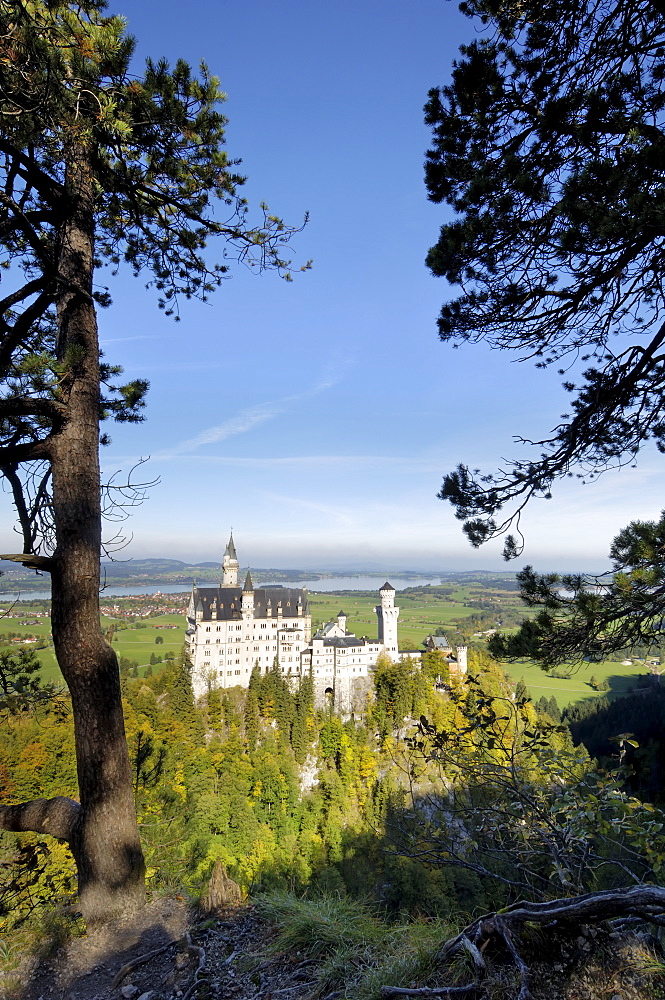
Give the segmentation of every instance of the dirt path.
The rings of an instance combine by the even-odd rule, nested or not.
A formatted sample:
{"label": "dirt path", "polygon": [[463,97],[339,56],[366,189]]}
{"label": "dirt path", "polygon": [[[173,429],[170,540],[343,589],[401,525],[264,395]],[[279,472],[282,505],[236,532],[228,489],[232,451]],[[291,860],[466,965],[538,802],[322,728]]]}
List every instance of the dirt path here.
{"label": "dirt path", "polygon": [[184,902],[161,900],[146,908],[139,918],[119,928],[73,941],[51,960],[33,963],[20,974],[21,985],[17,993],[16,977],[11,986],[0,987],[0,995],[8,1000],[179,1000],[216,1000],[223,997],[239,1000],[268,1000],[276,995],[281,1000],[301,1000],[312,989],[311,962],[269,956],[268,950],[274,931],[250,905],[243,905],[216,918],[196,922]]}

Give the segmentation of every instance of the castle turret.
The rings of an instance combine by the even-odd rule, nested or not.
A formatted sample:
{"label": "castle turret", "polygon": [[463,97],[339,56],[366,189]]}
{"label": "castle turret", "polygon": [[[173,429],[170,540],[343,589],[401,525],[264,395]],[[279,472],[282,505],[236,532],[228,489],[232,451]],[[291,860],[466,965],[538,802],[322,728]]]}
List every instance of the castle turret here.
{"label": "castle turret", "polygon": [[252,618],[254,614],[254,589],[250,571],[248,570],[243,588],[242,597],[241,610],[243,619]]}
{"label": "castle turret", "polygon": [[346,625],[347,617],[346,613],[342,610],[340,610],[337,615],[337,621],[339,626],[343,633],[346,633]]}
{"label": "castle turret", "polygon": [[232,532],[224,554],[222,566],[223,570],[222,587],[237,587],[238,583],[239,561],[238,563]]}
{"label": "castle turret", "polygon": [[395,588],[387,581],[380,589],[381,605],[374,608],[378,619],[378,634],[379,642],[383,644],[385,651],[396,662],[398,658],[397,624],[400,609],[394,606]]}

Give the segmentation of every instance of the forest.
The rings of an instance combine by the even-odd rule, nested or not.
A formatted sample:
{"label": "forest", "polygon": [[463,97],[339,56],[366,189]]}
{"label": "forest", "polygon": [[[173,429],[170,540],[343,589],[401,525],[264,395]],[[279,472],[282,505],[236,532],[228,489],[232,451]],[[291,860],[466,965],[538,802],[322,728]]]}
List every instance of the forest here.
{"label": "forest", "polygon": [[[205,896],[215,864],[220,863],[245,896],[258,901],[287,934],[298,899],[317,909],[340,900],[389,928],[456,927],[463,915],[512,905],[517,899],[544,900],[552,894],[609,890],[631,880],[636,886],[658,879],[665,862],[658,836],[664,787],[661,687],[609,702],[599,699],[560,711],[554,698],[533,703],[483,650],[471,650],[468,676],[452,678],[439,652],[427,653],[421,665],[383,659],[377,664],[373,694],[362,716],[349,720],[314,708],[309,677],[294,690],[276,666],[264,676],[255,669],[248,689],[210,690],[203,704],[193,702],[188,660],[184,654],[137,676],[136,663],[121,659],[122,694],[135,797],[150,899],[185,897],[195,906]],[[16,696],[3,699],[0,775],[8,797],[20,801],[77,793],[72,712],[66,693],[41,684],[36,652],[5,649],[0,672]],[[2,980],[10,986],[18,952],[53,934],[61,942],[85,930],[76,902],[76,869],[66,846],[42,835],[2,833],[0,927]],[[363,967],[369,997],[395,978],[394,961],[380,974],[376,956]],[[400,982],[415,972],[410,966],[400,972]]]}

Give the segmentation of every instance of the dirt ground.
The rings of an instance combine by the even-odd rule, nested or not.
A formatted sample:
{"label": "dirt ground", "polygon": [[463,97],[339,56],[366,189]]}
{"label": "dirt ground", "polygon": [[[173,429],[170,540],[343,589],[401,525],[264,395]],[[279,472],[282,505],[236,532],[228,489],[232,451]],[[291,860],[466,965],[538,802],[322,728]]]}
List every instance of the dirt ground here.
{"label": "dirt ground", "polygon": [[266,951],[274,932],[249,905],[240,906],[219,917],[197,922],[184,901],[163,899],[147,907],[138,918],[116,929],[74,940],[50,960],[30,962],[3,987],[0,982],[0,995],[7,1000],[170,1000],[231,998],[259,1000],[279,993],[282,1000],[297,1000],[311,992],[307,970],[311,963],[266,957]]}
{"label": "dirt ground", "polygon": [[[191,911],[184,900],[164,899],[152,903],[137,917],[120,927],[73,940],[49,959],[26,958],[19,970],[0,978],[1,1000],[315,1000],[353,1000],[354,969],[349,969],[348,990],[325,994],[317,977],[317,962],[300,953],[276,955],[271,949],[276,933],[251,904],[239,904],[205,920]],[[665,1000],[665,967],[659,964],[660,945],[650,934],[626,935],[586,928],[576,934],[545,931],[540,939],[531,942],[529,987],[532,1000]],[[514,965],[499,954],[490,963],[490,976],[477,991],[463,993],[470,1000],[514,1000],[520,988]],[[445,997],[440,969],[427,983],[408,983],[421,998],[428,994],[418,988],[427,985],[434,1000]],[[473,978],[463,972],[457,983]]]}

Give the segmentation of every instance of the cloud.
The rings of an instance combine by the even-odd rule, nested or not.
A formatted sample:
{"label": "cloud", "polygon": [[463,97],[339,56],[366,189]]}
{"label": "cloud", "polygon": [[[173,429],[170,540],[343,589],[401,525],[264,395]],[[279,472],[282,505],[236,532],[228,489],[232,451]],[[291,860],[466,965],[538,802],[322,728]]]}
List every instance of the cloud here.
{"label": "cloud", "polygon": [[214,444],[251,430],[255,427],[278,416],[302,402],[327,390],[339,382],[342,374],[338,363],[333,368],[328,376],[323,378],[303,392],[264,402],[242,410],[222,423],[208,428],[192,438],[187,439],[165,451],[154,454],[154,458],[164,459],[180,457],[207,445]]}

